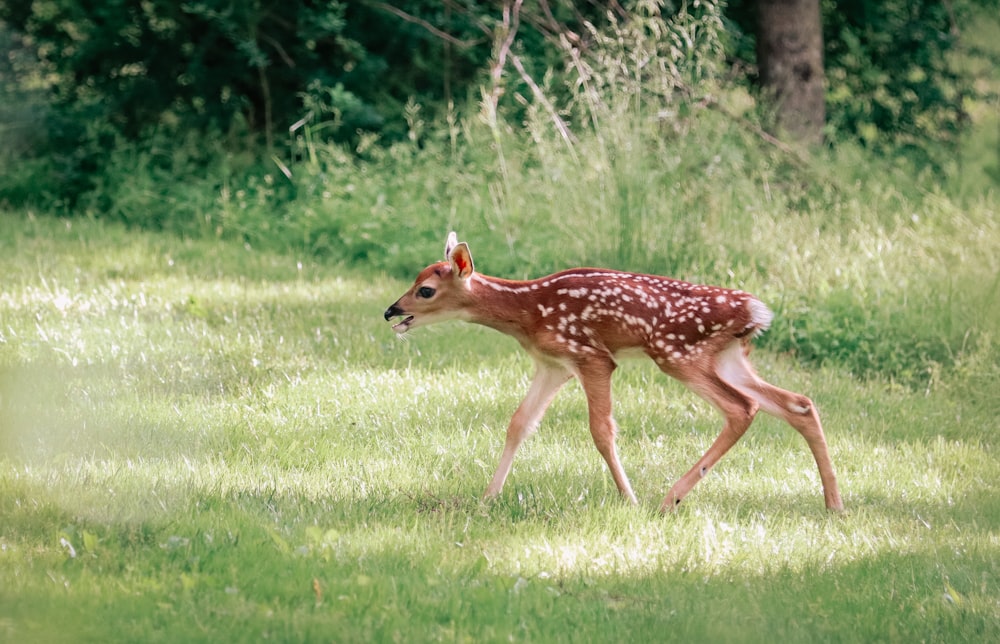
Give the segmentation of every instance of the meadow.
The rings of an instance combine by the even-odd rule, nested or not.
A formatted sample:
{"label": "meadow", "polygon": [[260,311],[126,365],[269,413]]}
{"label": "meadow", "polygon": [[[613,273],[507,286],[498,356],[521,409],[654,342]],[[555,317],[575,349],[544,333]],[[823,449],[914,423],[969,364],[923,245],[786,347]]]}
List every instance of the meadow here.
{"label": "meadow", "polygon": [[[962,115],[880,135],[873,121],[860,123],[868,137],[842,126],[845,109],[899,108],[904,97],[880,84],[874,96],[844,79],[918,80],[926,71],[907,62],[833,76],[824,146],[805,151],[766,134],[767,109],[731,66],[732,40],[718,3],[673,18],[645,12],[597,34],[583,58],[566,48],[530,89],[499,62],[448,102],[406,101],[388,136],[363,129],[341,133],[345,90],[312,84],[301,113],[278,113],[264,142],[246,119],[200,130],[171,108],[130,139],[88,109],[103,102],[85,81],[76,140],[45,127],[53,99],[39,67],[8,100],[31,127],[4,130],[0,172],[0,642],[838,642],[1000,642],[1000,195],[1000,78],[990,56],[998,41],[990,8],[970,23],[951,62],[976,84],[936,99]],[[532,363],[513,340],[486,329],[451,322],[397,338],[382,316],[423,266],[439,259],[449,229],[471,245],[478,271],[507,278],[535,277],[580,264],[646,272],[751,291],[775,311],[774,324],[756,343],[754,362],[766,380],[814,399],[822,419],[847,510],[826,512],[816,465],[798,433],[764,415],[673,514],[657,513],[663,495],[717,437],[722,420],[712,408],[646,362],[623,362],[613,380],[619,450],[640,505],[623,504],[588,433],[585,397],[573,382],[559,394],[537,433],[522,446],[500,499],[480,500],[500,456],[506,424],[530,383]],[[39,20],[59,19],[47,5],[34,8]]]}
{"label": "meadow", "polygon": [[[583,393],[573,383],[558,397],[538,432],[523,446],[501,499],[480,501],[502,446],[504,427],[530,380],[530,363],[513,341],[489,330],[453,323],[397,339],[380,314],[409,284],[381,268],[338,264],[305,254],[257,249],[236,241],[142,232],[84,217],[64,219],[18,211],[0,219],[0,641],[475,641],[980,642],[1000,640],[1000,462],[997,458],[997,217],[991,200],[963,208],[930,198],[895,226],[855,218],[822,231],[813,219],[754,216],[756,235],[795,238],[796,244],[767,246],[758,268],[714,276],[761,292],[777,310],[823,337],[851,319],[874,340],[823,360],[776,338],[754,353],[759,370],[771,381],[811,396],[820,408],[847,509],[842,515],[826,512],[815,466],[799,434],[762,414],[742,441],[670,516],[655,513],[663,494],[717,436],[718,414],[649,364],[625,362],[614,380],[621,456],[641,506],[624,505],[589,437]],[[878,339],[898,344],[901,368],[888,376],[848,356],[881,351]],[[487,250],[497,241],[466,233],[481,271],[520,276]],[[916,361],[928,328],[951,353],[948,361]],[[552,249],[536,263],[571,261],[574,242]],[[854,298],[836,297],[838,281],[865,286]],[[441,253],[428,244],[413,273]],[[793,335],[779,323],[769,334]]]}

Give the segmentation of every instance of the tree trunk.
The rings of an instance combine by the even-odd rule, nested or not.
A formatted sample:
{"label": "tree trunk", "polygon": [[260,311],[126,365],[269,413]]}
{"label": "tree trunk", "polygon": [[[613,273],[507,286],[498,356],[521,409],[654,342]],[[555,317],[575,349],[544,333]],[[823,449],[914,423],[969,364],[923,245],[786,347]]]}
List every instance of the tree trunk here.
{"label": "tree trunk", "polygon": [[757,56],[760,78],[765,95],[772,101],[775,112],[775,134],[788,136],[795,140],[811,144],[820,143],[825,120],[823,48],[820,7],[820,0],[758,0]]}

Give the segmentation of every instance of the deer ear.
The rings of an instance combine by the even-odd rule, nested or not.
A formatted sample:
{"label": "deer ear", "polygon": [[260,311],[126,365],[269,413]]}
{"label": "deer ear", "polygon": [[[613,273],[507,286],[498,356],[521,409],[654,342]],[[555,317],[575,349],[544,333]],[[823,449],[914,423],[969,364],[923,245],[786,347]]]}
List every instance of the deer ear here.
{"label": "deer ear", "polygon": [[454,275],[464,280],[471,276],[474,271],[474,267],[473,262],[469,248],[465,242],[461,242],[449,250],[448,258]]}
{"label": "deer ear", "polygon": [[446,241],[445,250],[445,259],[450,261],[451,252],[458,244],[457,236],[455,232],[451,231],[448,236]]}

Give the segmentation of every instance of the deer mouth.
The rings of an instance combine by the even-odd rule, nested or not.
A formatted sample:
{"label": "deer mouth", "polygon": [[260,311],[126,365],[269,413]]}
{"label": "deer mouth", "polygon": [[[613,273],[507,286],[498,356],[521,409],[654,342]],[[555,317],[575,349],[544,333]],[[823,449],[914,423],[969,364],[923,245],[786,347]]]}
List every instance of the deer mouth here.
{"label": "deer mouth", "polygon": [[414,320],[414,316],[410,315],[395,324],[393,324],[391,328],[398,334],[401,334],[407,331]]}
{"label": "deer mouth", "polygon": [[392,325],[392,329],[398,334],[406,332],[414,321],[414,315],[407,315],[401,308],[394,304],[387,309],[384,314],[385,321],[389,321],[395,318],[403,317],[402,320]]}

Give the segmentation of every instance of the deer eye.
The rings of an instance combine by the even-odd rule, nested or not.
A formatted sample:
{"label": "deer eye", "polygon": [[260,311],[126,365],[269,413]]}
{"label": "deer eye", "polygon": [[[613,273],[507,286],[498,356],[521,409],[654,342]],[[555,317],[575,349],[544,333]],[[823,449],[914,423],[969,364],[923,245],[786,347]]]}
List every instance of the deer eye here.
{"label": "deer eye", "polygon": [[423,286],[418,289],[417,294],[419,298],[428,299],[434,296],[435,292],[436,292],[434,288],[426,286]]}

